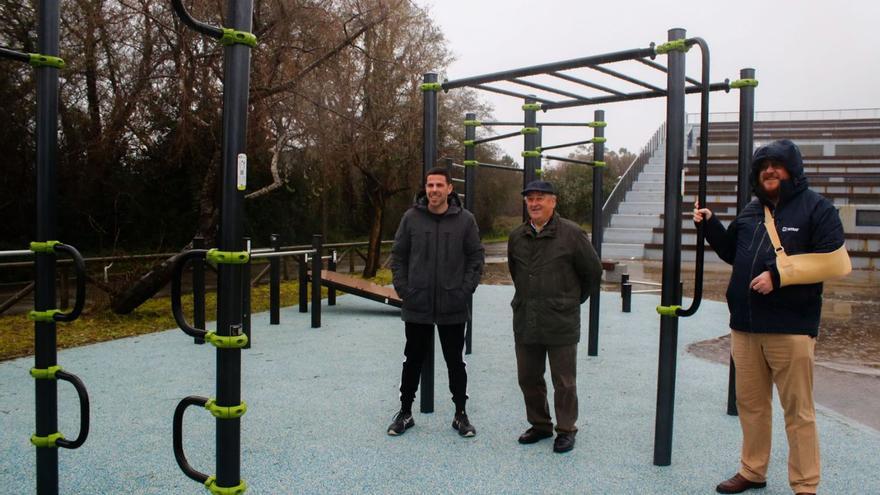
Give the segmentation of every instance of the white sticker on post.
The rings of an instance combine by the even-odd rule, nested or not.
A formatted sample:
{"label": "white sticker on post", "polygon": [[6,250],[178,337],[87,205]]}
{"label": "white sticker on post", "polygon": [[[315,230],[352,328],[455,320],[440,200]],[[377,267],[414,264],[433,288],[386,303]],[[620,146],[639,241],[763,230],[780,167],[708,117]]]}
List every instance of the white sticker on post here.
{"label": "white sticker on post", "polygon": [[237,189],[243,192],[246,188],[247,170],[247,158],[246,154],[242,153],[237,155]]}

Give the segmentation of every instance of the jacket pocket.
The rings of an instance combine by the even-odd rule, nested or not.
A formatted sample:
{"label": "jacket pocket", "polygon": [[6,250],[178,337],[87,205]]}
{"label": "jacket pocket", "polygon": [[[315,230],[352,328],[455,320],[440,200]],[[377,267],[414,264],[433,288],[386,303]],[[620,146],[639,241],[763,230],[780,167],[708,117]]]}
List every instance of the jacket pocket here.
{"label": "jacket pocket", "polygon": [[558,297],[560,298],[548,298],[546,301],[546,306],[544,311],[540,311],[542,318],[541,326],[545,328],[551,333],[564,333],[575,332],[579,328],[580,320],[580,304],[578,299]]}
{"label": "jacket pocket", "polygon": [[424,313],[430,312],[429,302],[430,292],[428,289],[411,287],[406,291],[406,295],[401,295],[403,308],[412,311]]}
{"label": "jacket pocket", "polygon": [[466,312],[468,299],[464,291],[459,288],[454,289],[443,289],[442,294],[441,304],[438,309],[438,313],[445,314],[451,314],[455,313]]}

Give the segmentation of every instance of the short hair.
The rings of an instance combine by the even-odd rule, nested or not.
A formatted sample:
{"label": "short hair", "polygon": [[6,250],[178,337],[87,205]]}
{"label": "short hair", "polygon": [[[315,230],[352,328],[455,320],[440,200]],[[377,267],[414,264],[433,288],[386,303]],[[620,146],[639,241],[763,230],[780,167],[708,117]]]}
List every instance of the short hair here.
{"label": "short hair", "polygon": [[448,168],[443,167],[433,167],[427,171],[424,178],[424,184],[427,184],[427,180],[428,176],[433,175],[442,175],[445,177],[447,184],[452,184],[452,178]]}

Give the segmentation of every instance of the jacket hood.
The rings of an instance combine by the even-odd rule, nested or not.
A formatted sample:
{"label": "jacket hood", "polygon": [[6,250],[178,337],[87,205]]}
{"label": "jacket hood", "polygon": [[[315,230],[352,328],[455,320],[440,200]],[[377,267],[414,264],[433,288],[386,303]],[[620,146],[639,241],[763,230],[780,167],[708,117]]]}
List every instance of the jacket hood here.
{"label": "jacket hood", "polygon": [[769,202],[759,185],[758,181],[761,164],[766,160],[771,159],[781,162],[787,170],[791,178],[783,181],[780,186],[780,201],[784,201],[796,193],[805,190],[808,186],[807,179],[804,173],[803,158],[797,145],[790,140],[785,139],[772,142],[757,149],[752,159],[749,178],[752,189],[756,196],[764,203]]}
{"label": "jacket hood", "polygon": [[[454,191],[447,196],[447,203],[450,209],[446,211],[451,214],[458,213],[462,208],[462,203],[458,194]],[[426,211],[428,206],[427,195],[425,191],[421,190],[416,195],[414,199],[413,206],[415,208]]]}

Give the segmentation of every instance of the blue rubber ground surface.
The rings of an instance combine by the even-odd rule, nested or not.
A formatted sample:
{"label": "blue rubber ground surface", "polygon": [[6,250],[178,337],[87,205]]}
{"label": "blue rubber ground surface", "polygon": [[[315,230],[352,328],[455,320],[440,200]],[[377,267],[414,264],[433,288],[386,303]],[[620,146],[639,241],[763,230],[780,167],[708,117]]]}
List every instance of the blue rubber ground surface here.
{"label": "blue rubber ground surface", "polygon": [[[242,475],[253,494],[393,493],[570,494],[714,494],[714,484],[736,472],[740,436],[738,419],[725,415],[727,368],[684,353],[686,343],[726,334],[727,310],[724,304],[704,301],[698,315],[680,323],[672,466],[652,466],[659,320],[653,309],[659,298],[649,295],[634,295],[632,314],[621,314],[618,294],[603,293],[599,357],[586,356],[586,331],[579,355],[580,430],[575,451],[562,455],[552,453],[552,440],[521,447],[515,439],[527,426],[516,378],[510,319],[511,286],[481,286],[476,295],[474,353],[468,357],[470,416],[478,431],[476,438],[462,439],[451,429],[452,407],[438,344],[435,414],[415,414],[416,426],[400,437],[389,437],[384,432],[398,406],[398,387],[403,345],[403,326],[395,309],[351,296],[340,297],[337,307],[324,307],[323,329],[309,329],[309,317],[293,308],[283,309],[281,326],[268,326],[268,314],[253,315],[254,345],[243,357],[243,397],[250,407],[242,422]],[[211,346],[196,346],[178,330],[60,351],[59,363],[87,383],[92,403],[92,432],[82,449],[60,451],[61,492],[71,494],[204,494],[207,490],[182,475],[174,460],[171,445],[171,418],[177,402],[186,395],[214,396],[215,352]],[[34,493],[34,449],[28,441],[34,429],[32,357],[0,363],[0,484],[8,494]],[[880,433],[823,409],[818,414],[822,450],[823,494],[880,493]],[[190,407],[185,418],[185,448],[192,466],[208,474],[214,471],[214,420],[207,411]],[[774,428],[774,448],[767,489],[755,493],[770,495],[791,493],[787,485],[786,450],[781,413],[777,406]],[[61,429],[70,438],[76,434],[78,408],[72,386],[59,382]]]}

